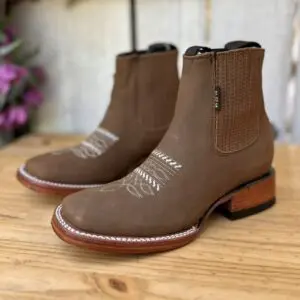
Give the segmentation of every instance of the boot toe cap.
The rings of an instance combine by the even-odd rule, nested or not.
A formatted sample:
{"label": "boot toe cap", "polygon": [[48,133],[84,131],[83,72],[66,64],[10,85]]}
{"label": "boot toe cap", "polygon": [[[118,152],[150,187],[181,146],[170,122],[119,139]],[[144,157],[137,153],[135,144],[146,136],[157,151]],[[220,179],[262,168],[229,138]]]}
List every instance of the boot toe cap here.
{"label": "boot toe cap", "polygon": [[92,184],[99,183],[95,181],[96,174],[94,166],[91,167],[91,163],[83,161],[77,158],[70,153],[66,151],[58,154],[52,152],[34,157],[27,161],[25,165],[25,172],[34,177],[40,180],[53,183],[60,183],[73,185],[84,184]]}
{"label": "boot toe cap", "polygon": [[29,175],[33,176],[41,180],[54,182],[58,181],[57,178],[58,171],[54,163],[49,160],[49,158],[51,154],[43,154],[45,155],[40,155],[32,158],[27,161],[25,165],[25,169],[28,174],[29,172]]}
{"label": "boot toe cap", "polygon": [[62,205],[62,209],[61,213],[64,220],[72,226],[78,229],[85,230],[89,231],[88,217],[87,213],[87,206],[83,204],[83,200],[81,196],[82,192],[79,192],[68,196],[63,200]]}
{"label": "boot toe cap", "polygon": [[94,233],[104,235],[115,235],[122,234],[118,230],[118,225],[120,225],[121,221],[118,222],[115,218],[114,210],[110,206],[104,197],[103,199],[98,199],[94,196],[99,196],[99,191],[96,189],[86,189],[88,190],[83,190],[68,196],[63,200],[61,207],[61,215],[64,221],[74,228],[84,232]]}
{"label": "boot toe cap", "polygon": [[166,210],[154,209],[153,204],[145,199],[145,202],[138,198],[132,196],[124,190],[120,189],[117,191],[104,192],[96,188],[94,189],[86,189],[68,196],[63,200],[60,213],[63,219],[67,224],[73,228],[83,232],[97,234],[105,236],[145,237],[165,235],[179,231],[185,228],[180,224],[174,224],[168,217],[164,218]]}

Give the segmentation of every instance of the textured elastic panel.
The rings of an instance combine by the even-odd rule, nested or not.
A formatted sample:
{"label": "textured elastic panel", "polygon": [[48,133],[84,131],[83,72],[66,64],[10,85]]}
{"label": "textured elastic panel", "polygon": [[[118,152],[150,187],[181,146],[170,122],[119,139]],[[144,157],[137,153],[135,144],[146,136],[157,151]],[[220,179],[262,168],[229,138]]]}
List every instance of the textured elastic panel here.
{"label": "textured elastic panel", "polygon": [[264,49],[244,49],[240,50],[227,52],[217,54],[215,69],[215,85],[217,93],[217,106],[215,110],[215,145],[218,151],[225,153],[235,152],[244,149],[253,143],[257,138],[259,134],[259,119],[263,104],[262,93],[262,79],[261,74]]}

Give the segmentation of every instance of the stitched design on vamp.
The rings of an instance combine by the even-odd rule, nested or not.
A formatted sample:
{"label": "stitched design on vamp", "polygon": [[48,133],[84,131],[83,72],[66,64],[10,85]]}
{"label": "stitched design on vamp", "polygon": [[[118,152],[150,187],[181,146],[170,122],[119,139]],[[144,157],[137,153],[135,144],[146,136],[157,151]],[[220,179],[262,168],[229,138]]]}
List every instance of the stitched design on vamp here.
{"label": "stitched design on vamp", "polygon": [[131,173],[121,180],[110,184],[105,185],[100,188],[101,191],[106,192],[115,191],[121,188],[125,188],[129,193],[138,198],[142,198],[145,196],[153,196],[157,194],[168,182],[182,167],[182,165],[164,153],[158,150],[154,150],[147,160],[143,164],[137,168]]}
{"label": "stitched design on vamp", "polygon": [[67,151],[70,151],[76,156],[83,159],[93,158],[97,158],[109,149],[114,143],[118,141],[118,137],[107,130],[103,128],[97,128],[88,138],[79,145],[72,148],[60,151],[53,152],[54,155],[59,155]]}

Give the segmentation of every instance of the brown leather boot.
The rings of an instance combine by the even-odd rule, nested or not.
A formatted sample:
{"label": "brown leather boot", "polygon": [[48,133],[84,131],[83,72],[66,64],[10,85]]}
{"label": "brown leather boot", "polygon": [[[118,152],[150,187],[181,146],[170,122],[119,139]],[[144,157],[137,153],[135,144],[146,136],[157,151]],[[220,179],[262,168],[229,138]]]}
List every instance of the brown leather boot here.
{"label": "brown leather boot", "polygon": [[67,197],[56,210],[52,221],[52,225],[57,235],[68,243],[107,252],[144,253],[164,251],[183,246],[195,239],[204,226],[209,215],[217,208],[228,218],[237,219],[262,211],[272,206],[275,201],[275,191],[274,172],[271,166],[273,155],[273,133],[264,106],[262,87],[262,67],[264,50],[259,47],[245,47],[238,49],[211,49],[203,47],[192,47],[187,50],[184,56],[183,74],[180,85],[175,116],[168,131],[158,146],[144,163],[122,179],[105,185],[100,188],[85,190]]}
{"label": "brown leather boot", "polygon": [[82,143],[72,148],[49,153],[32,158],[18,170],[17,176],[24,185],[34,190],[46,193],[66,195],[85,188],[99,187],[103,184],[123,177],[143,161],[159,143],[168,128],[173,117],[179,84],[177,65],[178,54],[176,48],[169,44],[153,44],[145,51],[134,53],[127,53],[117,56],[115,81],[110,105],[103,121],[95,131]]}

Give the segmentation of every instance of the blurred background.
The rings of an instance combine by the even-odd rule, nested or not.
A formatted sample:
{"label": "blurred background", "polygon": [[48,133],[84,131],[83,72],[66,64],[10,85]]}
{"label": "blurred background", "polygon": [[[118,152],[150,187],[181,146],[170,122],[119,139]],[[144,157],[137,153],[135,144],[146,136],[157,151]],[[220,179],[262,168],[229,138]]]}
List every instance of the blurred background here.
{"label": "blurred background", "polygon": [[[109,102],[114,70],[115,56],[120,52],[131,50],[130,7],[130,0],[63,0],[3,1],[3,10],[10,11],[9,23],[24,42],[24,47],[40,49],[32,61],[44,70],[47,78],[40,88],[44,98],[43,102],[30,116],[30,129],[37,132],[80,133],[89,133],[95,128],[103,116]],[[177,45],[182,54],[190,45],[207,45],[213,47],[220,47],[230,40],[253,40],[259,42],[266,50],[264,69],[264,91],[268,114],[278,133],[278,142],[300,143],[300,73],[299,50],[300,1],[294,0],[136,0],[137,23],[137,48],[143,48],[154,42],[171,42]]]}

